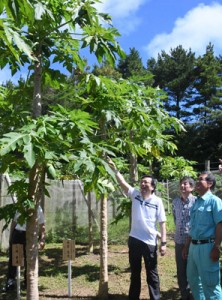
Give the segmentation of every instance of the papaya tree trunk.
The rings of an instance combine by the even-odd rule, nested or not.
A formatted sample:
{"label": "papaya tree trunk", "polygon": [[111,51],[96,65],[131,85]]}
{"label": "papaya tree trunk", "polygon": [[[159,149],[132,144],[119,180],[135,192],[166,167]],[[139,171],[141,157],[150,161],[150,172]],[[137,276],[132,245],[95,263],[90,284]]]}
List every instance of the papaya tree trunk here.
{"label": "papaya tree trunk", "polygon": [[38,216],[38,207],[40,204],[42,196],[42,191],[44,180],[45,174],[42,168],[36,163],[31,170],[29,174],[29,184],[28,199],[32,201],[34,205],[34,209],[30,209],[30,216],[27,220],[26,237],[26,246],[27,268],[27,300],[39,300],[38,283],[38,237],[39,233]]}
{"label": "papaya tree trunk", "polygon": [[89,227],[88,231],[89,243],[89,249],[88,247],[89,253],[93,253],[93,224],[92,207],[92,193],[90,190],[88,193],[88,221]]}
{"label": "papaya tree trunk", "polygon": [[[99,298],[103,299],[107,299],[108,297],[108,234],[107,230],[108,232],[107,224],[108,226],[107,205],[107,196],[102,194],[101,198],[100,209],[100,275],[99,290],[98,292]],[[99,122],[102,135],[102,137],[105,141],[106,137],[106,129],[105,122],[106,124],[105,118],[101,118]]]}
{"label": "papaya tree trunk", "polygon": [[[138,180],[138,173],[137,158],[136,154],[135,154],[131,152],[130,153],[130,181],[133,187],[134,185]],[[134,132],[132,129],[130,132],[130,139],[132,142],[133,144],[134,138]]]}
{"label": "papaya tree trunk", "polygon": [[106,198],[104,194],[101,198],[101,203],[100,211],[101,215],[100,220],[101,220],[100,227],[100,275],[99,290],[98,295],[100,299],[107,299],[108,297],[108,248],[107,244],[108,246],[107,222],[107,196]]}
{"label": "papaya tree trunk", "polygon": [[41,116],[42,112],[42,92],[41,88],[42,82],[42,65],[41,50],[41,46],[36,56],[38,61],[35,63],[34,76],[34,88],[33,93],[32,110],[32,114],[33,118],[37,118],[37,117]]}
{"label": "papaya tree trunk", "polygon": [[[130,158],[129,156],[130,162],[130,182],[133,187],[137,181],[138,183],[138,171],[137,158],[136,154],[130,152]],[[130,138],[133,144],[134,137],[134,133],[132,129],[130,132]],[[131,212],[130,210],[129,219],[129,231],[131,227]]]}
{"label": "papaya tree trunk", "polygon": [[37,211],[35,210],[33,214],[29,219],[27,223],[27,227],[28,229],[26,232],[26,246],[27,266],[27,300],[38,300],[39,298],[38,285],[38,224]]}
{"label": "papaya tree trunk", "polygon": [[131,153],[130,156],[130,180],[133,186],[134,186],[134,185],[138,180],[138,176],[137,161],[137,156],[135,154]]}
{"label": "papaya tree trunk", "polygon": [[[45,174],[41,169],[37,162],[36,163],[31,170],[29,176],[29,187],[28,198],[34,202],[35,207],[27,221],[26,236],[26,245],[27,267],[27,300],[39,300],[38,281],[38,236],[39,232],[38,219],[38,207],[41,202],[42,190],[44,179]],[[37,61],[35,62],[34,75],[34,85],[32,107],[32,114],[33,118],[37,118],[41,116],[42,110],[42,93],[41,89],[42,79],[42,48],[40,43],[39,46],[38,51],[36,51],[36,55]]]}

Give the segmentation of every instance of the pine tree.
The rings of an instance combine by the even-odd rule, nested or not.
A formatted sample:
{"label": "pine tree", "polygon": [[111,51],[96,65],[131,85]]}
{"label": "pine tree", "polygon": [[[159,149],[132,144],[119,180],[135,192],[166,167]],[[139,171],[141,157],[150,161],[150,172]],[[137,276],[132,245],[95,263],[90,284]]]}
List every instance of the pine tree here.
{"label": "pine tree", "polygon": [[197,116],[202,119],[204,123],[208,123],[207,119],[212,115],[213,110],[219,110],[222,108],[221,91],[221,87],[222,81],[221,77],[222,67],[220,58],[215,57],[214,52],[213,46],[210,42],[206,49],[206,53],[202,57],[198,57],[197,61],[197,65],[195,71],[195,82],[194,86],[196,94],[192,104],[195,105],[194,111]]}
{"label": "pine tree", "polygon": [[146,72],[145,67],[144,69],[143,63],[138,51],[134,48],[130,48],[130,54],[127,55],[125,59],[120,59],[119,63],[118,64],[118,70],[122,75],[123,78],[129,78],[130,76],[137,75],[144,75]]}
{"label": "pine tree", "polygon": [[164,101],[164,106],[167,111],[171,114],[184,121],[186,121],[190,115],[190,111],[186,109],[187,102],[189,101],[189,94],[192,89],[194,76],[193,72],[195,64],[195,54],[191,50],[187,51],[180,46],[170,50],[170,55],[163,51],[159,55],[156,61],[153,57],[147,61],[147,68],[154,76],[154,86],[157,87],[158,86],[162,89],[167,92],[167,97]]}

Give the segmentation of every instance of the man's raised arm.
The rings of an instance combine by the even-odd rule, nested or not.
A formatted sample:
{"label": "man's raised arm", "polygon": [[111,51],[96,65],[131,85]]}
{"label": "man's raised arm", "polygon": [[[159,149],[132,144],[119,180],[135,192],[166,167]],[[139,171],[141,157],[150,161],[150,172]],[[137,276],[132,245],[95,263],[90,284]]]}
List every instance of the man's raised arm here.
{"label": "man's raised arm", "polygon": [[111,159],[112,158],[108,158],[107,160],[110,166],[114,172],[116,176],[116,178],[120,186],[123,190],[126,195],[128,194],[128,191],[131,186],[127,183],[122,174],[120,173],[115,164]]}

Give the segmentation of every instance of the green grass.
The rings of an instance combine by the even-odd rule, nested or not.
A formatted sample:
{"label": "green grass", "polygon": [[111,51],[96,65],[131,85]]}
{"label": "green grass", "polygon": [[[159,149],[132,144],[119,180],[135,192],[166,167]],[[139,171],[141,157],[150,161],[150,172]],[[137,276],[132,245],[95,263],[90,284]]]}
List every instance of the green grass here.
{"label": "green grass", "polygon": [[[127,299],[128,290],[130,278],[130,273],[128,261],[128,253],[127,242],[129,231],[129,218],[124,218],[116,224],[109,224],[108,229],[108,239],[109,249],[108,262],[109,284],[109,299]],[[88,253],[87,239],[88,233],[87,227],[84,232],[82,228],[83,235],[79,234],[79,239],[76,243],[76,259],[72,263],[72,282],[74,299],[95,299],[98,291],[100,274],[99,236],[98,231],[95,237],[94,249],[93,253]],[[68,269],[67,262],[62,260],[62,237],[60,243],[51,243],[47,242],[45,250],[39,252],[39,284],[40,300],[48,300],[56,298],[67,299],[68,283],[67,279]],[[176,276],[176,271],[174,255],[174,244],[172,238],[172,233],[174,229],[173,217],[170,213],[167,217],[168,242],[167,247],[167,255],[164,257],[159,257],[159,261],[158,265],[161,284],[162,299],[179,299]],[[8,258],[6,253],[0,253],[0,281],[3,285],[7,271],[7,262]],[[144,268],[142,275],[143,279],[141,299],[147,299],[147,289]],[[0,300],[11,300],[16,298],[16,293],[8,295],[0,295]],[[25,291],[22,291],[22,295],[21,300],[25,299]]]}
{"label": "green grass", "polygon": [[167,214],[166,213],[167,222],[166,220],[167,233],[169,234],[173,234],[175,230],[175,225],[174,223],[173,214],[171,213]]}
{"label": "green grass", "polygon": [[118,221],[118,223],[114,223],[109,225],[108,228],[108,243],[111,244],[126,244],[128,239],[129,231],[129,219],[128,217]]}
{"label": "green grass", "polygon": [[[39,253],[39,288],[40,300],[49,300],[57,298],[65,300],[68,299],[68,267],[67,262],[62,260],[62,244],[47,244],[45,249]],[[72,263],[72,287],[73,299],[95,299],[98,292],[100,273],[100,261],[99,248],[95,247],[93,253],[88,253],[87,249],[87,245],[82,245],[76,244],[76,258]],[[113,299],[118,300],[127,298],[130,279],[130,272],[128,258],[128,248],[126,242],[122,245],[108,245],[108,255],[109,299]],[[163,257],[159,256],[158,261],[158,266],[161,285],[161,299],[166,299],[175,300],[179,299],[179,295],[177,286],[176,273],[174,254],[174,244],[170,236],[168,239],[167,254]],[[0,261],[1,266],[0,271],[0,281],[4,282],[5,276],[7,269],[7,255],[1,252]],[[142,278],[142,286],[141,299],[148,299],[145,270],[143,265]],[[9,300],[16,299],[16,292],[4,296],[1,300]],[[25,299],[25,290],[22,293],[22,300]]]}

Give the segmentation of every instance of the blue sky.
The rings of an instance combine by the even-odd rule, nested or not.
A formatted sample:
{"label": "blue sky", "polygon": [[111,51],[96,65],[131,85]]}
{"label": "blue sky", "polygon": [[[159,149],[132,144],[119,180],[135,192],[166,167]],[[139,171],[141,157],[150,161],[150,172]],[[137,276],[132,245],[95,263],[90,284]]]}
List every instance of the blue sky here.
{"label": "blue sky", "polygon": [[[181,45],[187,50],[190,48],[197,56],[205,53],[206,47],[210,42],[214,45],[215,55],[222,54],[222,1],[176,0],[103,0],[102,4],[97,4],[100,11],[109,13],[112,18],[114,27],[118,29],[121,35],[118,41],[128,55],[130,48],[135,47],[139,52],[145,66],[148,58],[155,57],[164,49],[168,53],[170,49]],[[0,82],[4,82],[8,79],[16,80],[16,77],[11,78],[9,70],[5,69],[0,72]],[[25,76],[26,70],[22,70],[22,75]],[[89,57],[89,62],[93,59]]]}
{"label": "blue sky", "polygon": [[205,53],[206,47],[210,41],[214,46],[215,54],[222,54],[222,1],[176,0],[106,0],[100,5],[100,9],[109,13],[112,17],[114,26],[121,32],[120,44],[125,51],[129,54],[129,48],[135,47],[139,52],[145,65],[148,58],[155,57],[163,50],[169,52],[170,48],[174,48],[181,44],[186,49],[190,49],[198,55]]}

